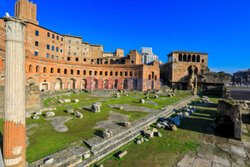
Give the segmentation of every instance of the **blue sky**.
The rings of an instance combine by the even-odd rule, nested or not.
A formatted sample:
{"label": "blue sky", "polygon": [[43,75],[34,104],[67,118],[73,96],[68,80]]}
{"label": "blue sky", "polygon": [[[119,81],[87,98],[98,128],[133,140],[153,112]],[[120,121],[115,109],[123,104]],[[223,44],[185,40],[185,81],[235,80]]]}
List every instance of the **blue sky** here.
{"label": "blue sky", "polygon": [[[126,53],[133,48],[139,51],[140,47],[153,47],[153,52],[158,55],[160,60],[167,62],[167,54],[175,50],[192,51],[205,52],[209,54],[208,61],[208,65],[211,70],[218,71],[225,71],[230,73],[250,68],[250,0],[123,0],[66,0],[34,0],[38,7],[37,19],[40,25],[47,28],[62,34],[69,34],[83,37],[83,40],[95,44],[102,44],[104,47],[104,51],[113,51],[117,48],[124,48]],[[5,12],[9,12],[12,17],[14,14],[14,5],[17,0],[0,0],[0,16],[4,16]]]}

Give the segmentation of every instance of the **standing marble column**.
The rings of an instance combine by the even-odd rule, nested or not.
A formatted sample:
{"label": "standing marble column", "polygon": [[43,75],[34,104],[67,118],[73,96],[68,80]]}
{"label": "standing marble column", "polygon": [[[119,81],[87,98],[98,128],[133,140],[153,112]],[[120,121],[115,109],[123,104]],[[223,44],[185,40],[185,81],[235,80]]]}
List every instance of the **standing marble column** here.
{"label": "standing marble column", "polygon": [[26,165],[26,147],[25,112],[25,52],[24,39],[25,29],[26,25],[19,19],[6,16],[4,18],[5,22],[6,38],[5,70],[4,101],[4,118],[3,141],[3,154],[5,167],[22,167]]}

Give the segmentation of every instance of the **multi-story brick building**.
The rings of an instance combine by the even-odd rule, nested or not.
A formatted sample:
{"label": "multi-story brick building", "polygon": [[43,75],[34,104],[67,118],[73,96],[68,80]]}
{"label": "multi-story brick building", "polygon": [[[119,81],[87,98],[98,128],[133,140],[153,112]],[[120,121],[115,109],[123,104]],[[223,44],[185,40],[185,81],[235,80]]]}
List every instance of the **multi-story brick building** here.
{"label": "multi-story brick building", "polygon": [[200,74],[204,74],[209,71],[208,70],[207,62],[208,58],[208,54],[206,53],[193,52],[183,51],[175,51],[169,54],[168,55],[168,62],[162,65],[161,68],[161,78],[168,83],[174,85],[176,84],[183,85],[182,88],[187,86],[187,80],[191,73],[194,71],[195,75]]}
{"label": "multi-story brick building", "polygon": [[[138,90],[159,89],[161,84],[159,79],[160,75],[159,62],[155,61],[149,65],[142,64],[141,60],[141,56],[136,50],[132,50],[124,57],[124,49],[116,49],[115,53],[107,52],[103,52],[103,45],[94,45],[87,42],[83,42],[81,37],[60,34],[38,25],[38,21],[36,19],[37,6],[27,0],[17,0],[15,7],[15,17],[25,21],[26,25],[25,44],[25,53],[26,57],[25,61],[26,67],[26,78],[27,84],[38,84],[41,90],[82,89],[80,88],[92,89],[131,89]],[[4,85],[4,68],[5,46],[5,26],[3,18],[0,18],[0,73],[1,71],[0,85]]]}

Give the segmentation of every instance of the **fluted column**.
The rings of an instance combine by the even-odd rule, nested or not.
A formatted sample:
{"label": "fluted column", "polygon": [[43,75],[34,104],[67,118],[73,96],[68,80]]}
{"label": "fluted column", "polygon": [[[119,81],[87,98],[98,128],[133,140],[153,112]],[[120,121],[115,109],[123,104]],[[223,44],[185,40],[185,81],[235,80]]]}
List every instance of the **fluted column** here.
{"label": "fluted column", "polygon": [[24,44],[25,24],[21,20],[14,18],[5,16],[4,18],[6,25],[5,24],[6,36],[6,41],[5,70],[4,97],[4,118],[3,141],[3,151],[4,161],[5,167],[21,167],[25,166],[26,162],[26,141],[25,118],[25,48]]}

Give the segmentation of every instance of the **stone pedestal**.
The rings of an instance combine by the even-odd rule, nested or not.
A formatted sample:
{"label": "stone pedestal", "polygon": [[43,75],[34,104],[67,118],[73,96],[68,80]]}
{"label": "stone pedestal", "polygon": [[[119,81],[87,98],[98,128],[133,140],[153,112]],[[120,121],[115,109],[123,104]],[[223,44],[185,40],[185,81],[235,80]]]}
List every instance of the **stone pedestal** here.
{"label": "stone pedestal", "polygon": [[21,167],[25,166],[26,162],[26,141],[25,118],[25,48],[24,44],[25,28],[26,25],[20,20],[15,18],[8,17],[4,17],[5,22],[6,36],[6,45],[5,66],[4,101],[4,116],[3,139],[3,154],[5,167]]}

